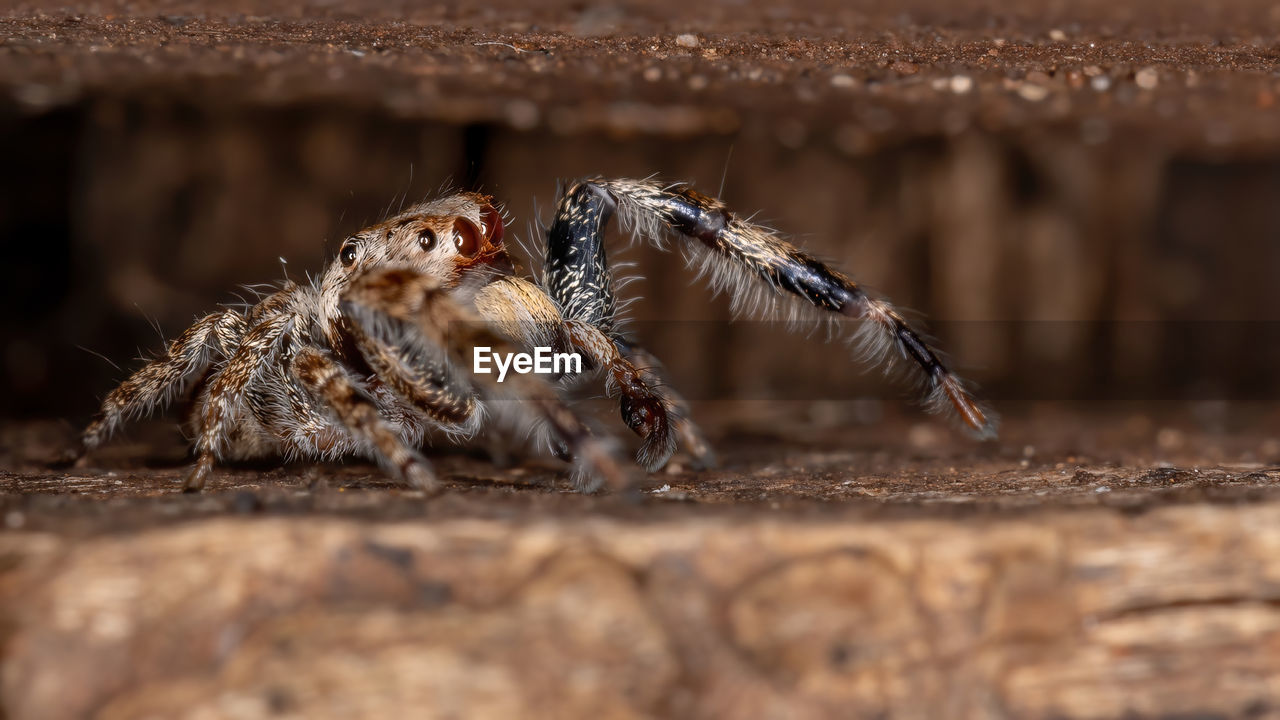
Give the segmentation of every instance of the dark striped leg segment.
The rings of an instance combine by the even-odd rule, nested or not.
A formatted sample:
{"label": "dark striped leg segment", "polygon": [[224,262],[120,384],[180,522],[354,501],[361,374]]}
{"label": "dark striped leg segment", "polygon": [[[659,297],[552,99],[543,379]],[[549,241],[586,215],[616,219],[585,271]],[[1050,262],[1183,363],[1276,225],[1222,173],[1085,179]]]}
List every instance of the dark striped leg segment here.
{"label": "dark striped leg segment", "polygon": [[661,379],[636,367],[628,356],[628,349],[635,346],[615,328],[617,302],[604,243],[605,226],[618,208],[614,197],[599,185],[587,182],[572,184],[561,198],[553,224],[549,230],[544,269],[546,289],[559,306],[566,322],[576,328],[574,343],[606,371],[610,389],[619,399],[620,412],[624,423],[644,440],[636,460],[650,472],[661,468],[675,449],[677,434],[684,440],[686,449],[705,464],[712,457],[709,447],[685,416],[687,409],[674,393],[660,389]]}
{"label": "dark striped leg segment", "polygon": [[[732,293],[737,308],[749,311],[764,309],[781,297],[791,296],[818,310],[864,321],[857,337],[865,354],[881,362],[891,361],[895,355],[906,358],[920,371],[929,389],[927,405],[934,410],[950,409],[972,432],[983,437],[995,436],[995,417],[979,405],[962,380],[946,367],[939,355],[890,303],[868,294],[853,281],[770,231],[735,216],[724,204],[685,185],[670,185],[651,180],[592,180],[574,185],[561,207],[568,228],[601,227],[616,210],[624,227],[661,246],[664,233],[686,238],[689,257],[704,264],[713,284]],[[607,292],[608,287],[594,280],[604,262],[602,249],[598,261],[576,274],[549,262],[547,269],[565,275],[562,279],[549,278],[553,288],[560,284],[581,292]],[[586,230],[579,229],[569,237],[581,236]]]}

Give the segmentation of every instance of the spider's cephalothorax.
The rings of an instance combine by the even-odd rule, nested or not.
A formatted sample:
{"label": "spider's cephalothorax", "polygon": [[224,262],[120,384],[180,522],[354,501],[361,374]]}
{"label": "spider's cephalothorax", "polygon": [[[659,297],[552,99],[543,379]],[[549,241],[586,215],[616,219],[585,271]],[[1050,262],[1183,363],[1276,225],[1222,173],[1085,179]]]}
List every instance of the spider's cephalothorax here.
{"label": "spider's cephalothorax", "polygon": [[432,491],[438,484],[420,449],[429,430],[472,437],[491,419],[542,427],[549,450],[578,464],[578,487],[621,486],[626,480],[607,439],[592,434],[563,398],[561,384],[535,374],[509,374],[504,383],[471,367],[476,347],[499,353],[546,347],[580,354],[588,371],[603,374],[609,393],[619,399],[623,421],[643,440],[636,460],[651,472],[664,464],[679,443],[701,462],[711,462],[711,451],[685,412],[684,401],[657,376],[657,361],[619,329],[612,279],[603,244],[605,224],[617,212],[624,229],[665,249],[677,238],[688,261],[705,273],[716,288],[731,293],[738,311],[765,312],[781,301],[836,322],[859,319],[852,337],[876,363],[903,357],[924,377],[933,409],[949,409],[980,437],[994,434],[994,419],[892,306],[769,231],[735,216],[721,203],[686,186],[653,181],[595,179],[572,184],[563,195],[548,234],[541,280],[518,276],[503,244],[504,220],[487,196],[465,192],[424,203],[348,238],[320,276],[306,285],[289,282],[250,308],[222,310],[200,319],[155,359],[111,392],[82,439],[82,453],[98,447],[126,420],[159,407],[194,385],[195,464],[184,485],[189,491],[202,488],[216,460],[268,456],[330,458],[352,454],[375,458],[392,476],[413,487]]}

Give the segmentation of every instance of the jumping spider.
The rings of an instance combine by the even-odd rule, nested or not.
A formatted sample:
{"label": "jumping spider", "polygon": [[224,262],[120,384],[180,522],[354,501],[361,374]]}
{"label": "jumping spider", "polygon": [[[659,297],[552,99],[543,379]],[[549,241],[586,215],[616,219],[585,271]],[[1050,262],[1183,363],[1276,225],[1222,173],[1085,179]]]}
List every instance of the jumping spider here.
{"label": "jumping spider", "polygon": [[593,435],[563,397],[562,384],[531,374],[513,374],[504,382],[468,370],[476,347],[512,352],[541,346],[578,351],[590,370],[601,372],[627,426],[643,439],[636,461],[649,472],[664,466],[679,441],[694,457],[709,463],[712,454],[696,426],[688,420],[684,401],[658,377],[654,358],[617,328],[617,306],[603,241],[606,222],[616,213],[624,230],[665,249],[678,242],[689,264],[706,274],[714,288],[730,293],[738,311],[765,312],[782,300],[834,321],[856,320],[851,337],[875,363],[907,357],[928,386],[928,404],[935,410],[950,409],[977,436],[994,435],[994,419],[889,303],[865,293],[856,283],[772,233],[731,213],[721,202],[684,185],[653,181],[593,179],[572,184],[563,194],[547,236],[542,278],[518,277],[503,242],[504,222],[490,197],[466,191],[421,204],[347,238],[323,272],[307,284],[288,282],[252,307],[217,311],[197,321],[160,355],[112,391],[83,435],[79,456],[98,447],[126,420],[156,409],[187,388],[194,387],[195,461],[183,489],[201,490],[217,460],[271,456],[321,458],[357,455],[373,458],[403,484],[431,492],[439,486],[428,462],[418,451],[430,430],[467,438],[478,434],[491,417],[540,426],[553,453],[576,464],[576,487],[588,492],[603,483],[618,489],[627,481],[607,438]]}

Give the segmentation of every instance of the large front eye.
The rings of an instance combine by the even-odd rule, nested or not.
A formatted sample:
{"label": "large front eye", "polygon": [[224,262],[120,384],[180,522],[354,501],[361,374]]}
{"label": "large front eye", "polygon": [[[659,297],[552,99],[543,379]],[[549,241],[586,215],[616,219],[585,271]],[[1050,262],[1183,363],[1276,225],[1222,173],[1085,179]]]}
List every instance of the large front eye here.
{"label": "large front eye", "polygon": [[460,255],[470,258],[476,256],[482,248],[483,239],[477,227],[466,219],[459,218],[455,221],[453,231],[453,240],[455,248]]}
{"label": "large front eye", "polygon": [[345,266],[351,266],[356,260],[358,252],[358,244],[354,242],[347,242],[340,251],[339,258],[341,263]]}
{"label": "large front eye", "polygon": [[423,251],[429,251],[435,246],[437,239],[435,232],[428,228],[423,228],[418,234],[418,244]]}

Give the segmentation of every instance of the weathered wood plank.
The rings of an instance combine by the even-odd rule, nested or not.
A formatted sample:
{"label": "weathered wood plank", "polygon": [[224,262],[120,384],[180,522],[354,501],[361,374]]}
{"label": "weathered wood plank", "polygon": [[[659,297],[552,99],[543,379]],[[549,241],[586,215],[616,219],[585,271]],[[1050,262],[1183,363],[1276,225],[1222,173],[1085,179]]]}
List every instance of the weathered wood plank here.
{"label": "weathered wood plank", "polygon": [[86,541],[37,532],[1,535],[4,642],[3,701],[10,718],[269,716],[315,717],[470,716],[610,717],[1099,717],[1245,714],[1280,709],[1280,502],[1243,507],[1182,506],[1131,516],[1108,510],[1047,513],[1017,519],[868,521],[716,518],[646,522],[601,518],[542,521],[459,520],[382,524],[334,518],[210,519]]}

